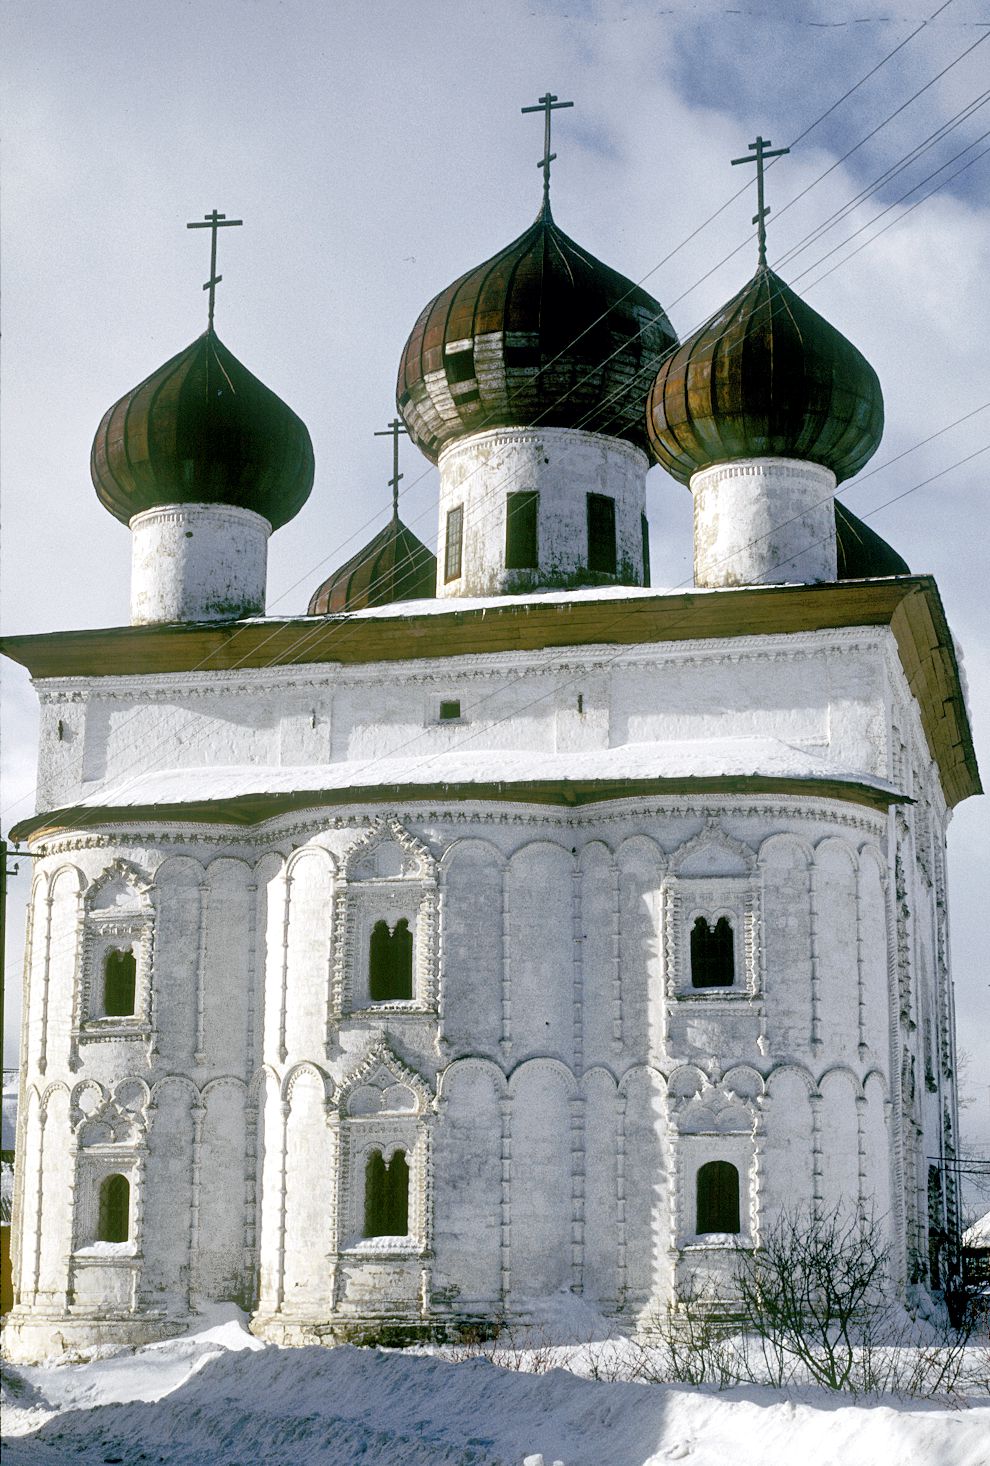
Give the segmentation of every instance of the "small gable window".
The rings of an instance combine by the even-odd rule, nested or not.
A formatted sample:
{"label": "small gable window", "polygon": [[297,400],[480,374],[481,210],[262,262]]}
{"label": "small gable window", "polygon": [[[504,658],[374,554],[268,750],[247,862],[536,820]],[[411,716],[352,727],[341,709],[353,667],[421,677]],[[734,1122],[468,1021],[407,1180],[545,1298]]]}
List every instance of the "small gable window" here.
{"label": "small gable window", "polygon": [[712,925],[704,916],[698,916],[693,925],[690,938],[691,982],[693,988],[704,988],[732,986],[734,979],[734,941],[732,925],[726,916],[719,917]]}
{"label": "small gable window", "polygon": [[615,500],[609,496],[590,492],[587,496],[588,570],[616,574],[616,533]]}
{"label": "small gable window", "polygon": [[112,1243],[125,1242],[129,1239],[130,1221],[130,1186],[126,1176],[115,1174],[106,1178],[101,1184],[99,1198],[98,1240]]}
{"label": "small gable window", "polygon": [[365,1171],[365,1209],[364,1236],[368,1238],[388,1236],[406,1236],[408,1232],[409,1188],[409,1169],[405,1152],[400,1149],[395,1151],[390,1161],[386,1163],[382,1151],[375,1149],[368,1156]]}
{"label": "small gable window", "polygon": [[409,1000],[413,997],[412,982],[413,939],[407,918],[400,918],[391,930],[384,920],[377,921],[372,929],[369,950],[369,994],[372,1001]]}
{"label": "small gable window", "polygon": [[135,1010],[136,978],[136,959],[133,950],[112,949],[106,953],[104,961],[104,1014],[109,1017],[133,1016]]}
{"label": "small gable window", "polygon": [[700,1235],[711,1233],[737,1234],[740,1230],[739,1174],[735,1166],[728,1162],[719,1160],[703,1164],[697,1174],[696,1232]]}
{"label": "small gable window", "polygon": [[538,567],[538,517],[539,495],[536,491],[520,491],[507,493],[505,569],[534,569]]}

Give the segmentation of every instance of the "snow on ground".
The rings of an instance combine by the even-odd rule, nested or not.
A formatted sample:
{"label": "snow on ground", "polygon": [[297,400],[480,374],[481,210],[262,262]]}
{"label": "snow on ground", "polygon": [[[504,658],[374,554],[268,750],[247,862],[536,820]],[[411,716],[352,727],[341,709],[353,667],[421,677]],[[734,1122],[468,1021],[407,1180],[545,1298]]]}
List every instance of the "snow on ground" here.
{"label": "snow on ground", "polygon": [[680,1460],[691,1466],[979,1466],[990,1466],[990,1403],[953,1410],[922,1403],[855,1405],[820,1395],[791,1399],[768,1389],[749,1387],[720,1392],[678,1386],[595,1382],[561,1369],[536,1374],[498,1367],[479,1357],[453,1363],[430,1354],[340,1347],[290,1350],[260,1344],[229,1311],[196,1334],[85,1364],[29,1367],[10,1372],[4,1391],[4,1466],[43,1466],[166,1463],[171,1466],[494,1466],[629,1466],[661,1466]]}

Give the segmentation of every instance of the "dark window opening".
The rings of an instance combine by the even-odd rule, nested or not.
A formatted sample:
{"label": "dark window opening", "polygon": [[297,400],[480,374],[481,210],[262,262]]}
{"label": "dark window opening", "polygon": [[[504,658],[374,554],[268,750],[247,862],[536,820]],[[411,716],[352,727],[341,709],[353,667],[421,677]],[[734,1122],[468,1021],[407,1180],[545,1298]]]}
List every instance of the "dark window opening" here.
{"label": "dark window opening", "polygon": [[473,379],[476,375],[473,344],[465,349],[453,351],[448,348],[445,357],[445,373],[449,384],[464,382]]}
{"label": "dark window opening", "polygon": [[694,923],[690,939],[691,977],[692,986],[696,988],[731,986],[734,981],[734,946],[732,925],[726,917],[720,917],[712,927],[704,917],[698,917]]}
{"label": "dark window opening", "polygon": [[400,918],[391,932],[385,920],[376,921],[371,933],[369,956],[369,990],[372,1001],[407,1000],[412,998],[412,960],[413,938],[406,918]]}
{"label": "dark window opening", "polygon": [[943,1223],[942,1181],[940,1167],[933,1165],[928,1166],[928,1241],[930,1286],[937,1289],[942,1286],[942,1250],[947,1240],[947,1233]]}
{"label": "dark window opening", "polygon": [[644,587],[650,587],[651,583],[649,525],[646,515],[642,514],[641,519],[643,582]]}
{"label": "dark window opening", "polygon": [[462,568],[463,506],[458,506],[448,511],[446,523],[445,562],[445,582],[461,577]]}
{"label": "dark window opening", "polygon": [[539,493],[534,491],[509,492],[507,496],[505,565],[507,569],[534,569],[538,567],[538,517]]}
{"label": "dark window opening", "polygon": [[458,720],[461,716],[461,705],[459,699],[451,699],[449,700],[441,700],[440,704],[439,715],[441,721]]}
{"label": "dark window opening", "polygon": [[696,1231],[698,1235],[712,1233],[740,1233],[739,1175],[735,1166],[725,1161],[713,1161],[702,1165],[697,1174]]}
{"label": "dark window opening", "polygon": [[129,1216],[130,1186],[127,1178],[119,1174],[108,1176],[101,1184],[99,1195],[99,1207],[98,1240],[109,1242],[126,1242],[129,1238]]}
{"label": "dark window opening", "polygon": [[129,1016],[134,1014],[136,983],[136,959],[132,950],[114,950],[107,952],[104,963],[104,1012],[106,1016]]}
{"label": "dark window opening", "polygon": [[588,570],[616,574],[616,532],[614,499],[605,495],[592,493],[587,495],[588,549]]}
{"label": "dark window opening", "polygon": [[381,1151],[373,1149],[368,1158],[365,1171],[365,1205],[364,1236],[369,1238],[384,1236],[406,1236],[408,1232],[409,1169],[404,1151],[400,1149],[394,1153],[390,1162],[386,1163]]}

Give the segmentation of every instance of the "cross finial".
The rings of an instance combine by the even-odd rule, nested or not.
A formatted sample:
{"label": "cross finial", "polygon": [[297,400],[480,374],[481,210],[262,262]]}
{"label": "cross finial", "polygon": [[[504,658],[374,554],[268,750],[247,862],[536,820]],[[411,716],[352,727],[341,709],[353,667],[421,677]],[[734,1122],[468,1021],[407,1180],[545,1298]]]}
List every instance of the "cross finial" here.
{"label": "cross finial", "polygon": [[550,166],[557,155],[551,152],[551,117],[552,111],[571,107],[575,104],[571,101],[561,101],[549,91],[538,100],[538,104],[521,108],[521,113],[545,112],[545,132],[544,155],[537,165],[543,170],[543,196],[544,206],[549,206]]}
{"label": "cross finial", "polygon": [[398,470],[399,440],[400,435],[407,435],[407,431],[398,418],[394,418],[386,430],[376,431],[374,435],[391,437],[393,441],[393,477],[389,481],[393,498],[393,518],[398,519],[398,490],[399,483],[404,476]]}
{"label": "cross finial", "polygon": [[771,140],[758,135],[756,141],[748,145],[752,152],[743,157],[731,160],[733,166],[745,163],[756,162],[757,171],[758,209],[751,222],[758,225],[759,265],[766,265],[766,232],[765,221],[771,210],[764,205],[764,160],[789,154],[790,148],[784,148],[771,151]]}
{"label": "cross finial", "polygon": [[204,221],[188,222],[186,228],[193,229],[211,228],[211,254],[210,279],[203,284],[203,289],[209,291],[208,314],[208,329],[212,332],[214,319],[215,297],[215,287],[224,278],[216,273],[217,243],[217,232],[219,228],[241,226],[243,221],[239,219],[229,219],[214,208],[211,214],[204,216]]}

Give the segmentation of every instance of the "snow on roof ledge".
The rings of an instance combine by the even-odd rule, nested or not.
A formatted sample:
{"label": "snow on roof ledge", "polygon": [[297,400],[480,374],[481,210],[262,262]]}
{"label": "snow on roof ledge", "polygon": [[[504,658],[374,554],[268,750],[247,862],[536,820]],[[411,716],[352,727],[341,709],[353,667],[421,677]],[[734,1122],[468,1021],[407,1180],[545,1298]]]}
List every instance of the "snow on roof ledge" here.
{"label": "snow on roof ledge", "polygon": [[844,781],[898,796],[896,787],[866,771],[844,769],[829,760],[773,738],[719,739],[630,744],[615,748],[561,753],[526,750],[439,750],[416,754],[343,761],[324,765],[275,767],[254,765],[162,770],[133,777],[90,792],[79,803],[92,808],[125,807],[223,801],[251,795],[281,795],[307,791],[359,789],[385,786],[544,783],[662,779],[763,778]]}

